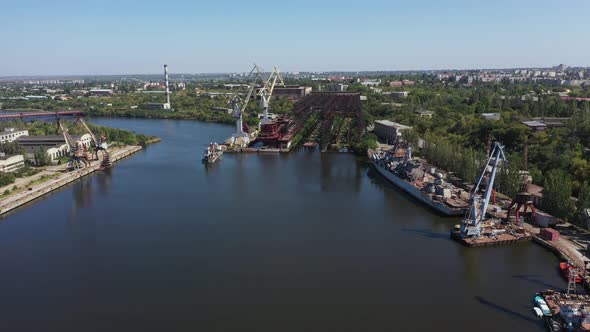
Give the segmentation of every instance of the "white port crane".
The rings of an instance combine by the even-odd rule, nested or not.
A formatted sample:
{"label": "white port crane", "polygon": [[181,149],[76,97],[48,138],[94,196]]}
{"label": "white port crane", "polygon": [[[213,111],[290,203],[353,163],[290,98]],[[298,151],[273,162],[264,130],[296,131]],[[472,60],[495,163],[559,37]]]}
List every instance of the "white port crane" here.
{"label": "white port crane", "polygon": [[[481,237],[481,224],[485,217],[489,203],[490,198],[493,188],[494,181],[500,157],[506,163],[506,159],[504,151],[504,146],[497,142],[495,142],[492,152],[489,156],[477,183],[472,192],[470,201],[471,205],[461,225],[461,237]],[[489,171],[489,176],[483,198],[481,197],[480,192],[483,180]],[[491,166],[491,171],[488,170]]]}
{"label": "white port crane", "polygon": [[79,117],[78,120],[80,122],[92,139],[94,144],[95,152],[96,159],[98,159],[98,151],[102,151],[106,154],[108,154],[107,149],[108,145],[105,136],[101,136],[99,140],[90,129],[87,125],[83,119],[83,118]]}
{"label": "white port crane", "polygon": [[232,112],[232,117],[236,119],[236,131],[233,135],[234,140],[239,137],[241,137],[246,140],[248,139],[248,134],[243,131],[243,113],[244,113],[249,101],[253,95],[256,84],[260,76],[263,71],[260,67],[255,64],[253,68],[247,76],[254,74],[254,78],[251,84],[247,94],[243,102],[241,108],[239,104],[239,99],[236,97],[232,98],[231,102],[233,111]]}
{"label": "white port crane", "polygon": [[264,124],[269,122],[268,114],[268,110],[271,97],[278,80],[279,85],[285,86],[283,79],[277,67],[275,66],[273,71],[265,82],[262,88],[258,92],[259,97],[260,95],[260,100],[261,106],[263,110],[263,118],[261,123]]}

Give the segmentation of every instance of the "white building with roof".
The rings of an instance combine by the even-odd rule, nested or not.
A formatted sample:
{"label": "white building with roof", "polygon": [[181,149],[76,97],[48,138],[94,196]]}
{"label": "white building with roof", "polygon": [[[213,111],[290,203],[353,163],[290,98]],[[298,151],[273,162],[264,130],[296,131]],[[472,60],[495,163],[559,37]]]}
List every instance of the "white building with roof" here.
{"label": "white building with roof", "polygon": [[0,153],[0,172],[4,173],[13,172],[22,168],[25,166],[24,161],[24,156],[22,155],[6,155],[5,153],[1,152]]}
{"label": "white building with roof", "polygon": [[4,132],[0,133],[0,143],[13,142],[19,137],[22,136],[27,136],[29,135],[28,130],[15,130],[15,128],[6,128],[5,127]]}
{"label": "white building with roof", "polygon": [[480,116],[485,120],[495,120],[497,121],[501,119],[501,114],[499,113],[481,113]]}
{"label": "white building with roof", "polygon": [[374,133],[380,138],[385,140],[390,143],[394,142],[401,137],[403,131],[412,129],[412,127],[401,124],[387,120],[375,120],[374,125]]}

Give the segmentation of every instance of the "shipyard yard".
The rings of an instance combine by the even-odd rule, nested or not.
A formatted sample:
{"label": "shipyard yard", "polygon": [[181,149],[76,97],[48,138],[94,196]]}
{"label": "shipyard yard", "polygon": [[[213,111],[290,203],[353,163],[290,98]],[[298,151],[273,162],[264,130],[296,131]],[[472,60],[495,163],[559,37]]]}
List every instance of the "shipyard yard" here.
{"label": "shipyard yard", "polygon": [[355,140],[359,140],[364,126],[361,115],[361,95],[357,93],[312,93],[297,102],[294,106],[289,115],[282,115],[276,118],[261,121],[260,128],[241,133],[234,132],[230,138],[226,139],[224,143],[228,148],[227,152],[288,152],[292,149],[303,145],[318,147],[321,152],[332,151],[343,151],[348,152],[351,145]]}
{"label": "shipyard yard", "polygon": [[[133,130],[162,138],[162,142],[116,164],[109,172],[98,172],[83,178],[28,207],[14,209],[0,224],[0,262],[4,268],[0,279],[3,296],[0,302],[7,326],[30,330],[43,329],[101,331],[122,320],[129,330],[194,328],[201,330],[255,329],[263,331],[284,330],[395,330],[422,331],[436,329],[457,330],[457,312],[470,312],[460,323],[478,327],[479,331],[541,331],[545,324],[532,313],[532,296],[543,289],[565,289],[568,285],[557,270],[559,260],[554,254],[531,241],[514,245],[472,249],[450,240],[449,231],[461,217],[442,217],[385,180],[369,165],[356,160],[352,154],[327,154],[298,149],[288,154],[227,154],[207,168],[201,164],[202,151],[214,140],[221,141],[232,132],[233,126],[174,120],[95,119],[96,124]],[[264,205],[266,214],[258,213]],[[163,209],[145,208],[158,205]]]}

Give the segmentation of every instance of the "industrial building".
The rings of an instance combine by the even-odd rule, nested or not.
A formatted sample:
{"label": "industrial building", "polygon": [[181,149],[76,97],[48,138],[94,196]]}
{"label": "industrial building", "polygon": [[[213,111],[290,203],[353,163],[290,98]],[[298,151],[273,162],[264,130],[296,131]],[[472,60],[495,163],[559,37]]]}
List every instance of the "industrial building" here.
{"label": "industrial building", "polygon": [[[34,153],[40,149],[46,149],[48,157],[53,160],[63,156],[68,156],[70,149],[65,139],[62,135],[52,135],[48,136],[21,136],[15,141],[24,148],[26,157],[29,161],[34,159]],[[91,147],[92,138],[90,134],[84,134],[81,136],[72,136],[76,143],[76,144],[80,144],[83,148],[87,149]]]}
{"label": "industrial building", "polygon": [[406,98],[408,97],[409,93],[408,91],[393,91],[391,92],[390,93],[391,97],[395,99],[399,99]]}
{"label": "industrial building", "polygon": [[522,123],[531,129],[536,132],[540,131],[544,131],[547,127],[547,125],[542,122],[534,120],[530,120],[532,121],[522,121]]}
{"label": "industrial building", "polygon": [[499,113],[482,113],[480,116],[485,120],[494,120],[499,121],[501,118],[501,114]]}
{"label": "industrial building", "polygon": [[28,130],[15,130],[15,128],[6,128],[5,127],[4,132],[0,133],[0,143],[13,142],[19,137],[23,136],[27,136],[29,135]]}
{"label": "industrial building", "polygon": [[433,111],[423,110],[416,110],[415,113],[419,115],[422,118],[432,118],[435,113]]}
{"label": "industrial building", "polygon": [[88,93],[92,96],[109,96],[113,94],[113,90],[111,89],[91,89]]}
{"label": "industrial building", "polygon": [[[274,88],[272,97],[276,99],[283,98],[287,98],[293,100],[298,100],[307,96],[312,92],[312,87],[300,86],[286,86],[282,87],[278,86]],[[258,94],[261,88],[257,88],[256,93]]]}
{"label": "industrial building", "polygon": [[24,161],[24,156],[22,155],[6,155],[5,153],[1,152],[0,153],[0,172],[4,173],[13,172],[22,168],[25,166]]}
{"label": "industrial building", "polygon": [[162,110],[167,109],[165,103],[147,103],[143,105],[143,108],[146,109],[153,110],[157,109],[161,109]]}
{"label": "industrial building", "polygon": [[390,143],[394,142],[401,136],[403,131],[412,129],[412,127],[404,125],[394,122],[387,120],[375,120],[374,125],[374,133],[380,138],[385,140]]}
{"label": "industrial building", "polygon": [[349,86],[348,84],[340,83],[330,83],[326,84],[323,84],[319,86],[321,92],[346,92]]}

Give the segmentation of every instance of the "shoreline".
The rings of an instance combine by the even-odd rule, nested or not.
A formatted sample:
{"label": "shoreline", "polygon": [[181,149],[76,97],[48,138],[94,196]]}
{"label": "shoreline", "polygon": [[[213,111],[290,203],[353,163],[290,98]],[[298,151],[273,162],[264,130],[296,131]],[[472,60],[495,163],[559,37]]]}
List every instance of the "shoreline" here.
{"label": "shoreline", "polygon": [[[57,177],[33,186],[26,190],[0,200],[0,217],[26,204],[30,203],[59,189],[83,177],[100,170],[101,159],[92,162],[91,166],[83,169],[69,172],[60,173],[56,172],[55,174],[60,174]],[[135,145],[131,146],[126,146],[113,151],[110,157],[113,164],[134,154],[142,150],[142,146]]]}

